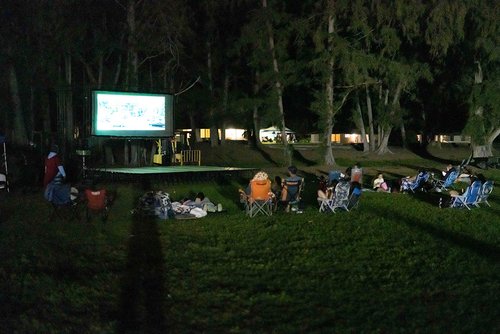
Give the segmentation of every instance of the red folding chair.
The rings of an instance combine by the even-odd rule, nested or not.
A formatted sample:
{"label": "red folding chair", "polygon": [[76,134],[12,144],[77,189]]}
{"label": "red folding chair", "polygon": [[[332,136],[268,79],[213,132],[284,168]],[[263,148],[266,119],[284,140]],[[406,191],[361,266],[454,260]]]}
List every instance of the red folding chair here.
{"label": "red folding chair", "polygon": [[85,196],[87,201],[86,204],[86,216],[87,222],[89,222],[93,214],[97,214],[101,215],[101,219],[105,222],[107,220],[109,211],[107,191],[104,189],[97,190],[85,189]]}

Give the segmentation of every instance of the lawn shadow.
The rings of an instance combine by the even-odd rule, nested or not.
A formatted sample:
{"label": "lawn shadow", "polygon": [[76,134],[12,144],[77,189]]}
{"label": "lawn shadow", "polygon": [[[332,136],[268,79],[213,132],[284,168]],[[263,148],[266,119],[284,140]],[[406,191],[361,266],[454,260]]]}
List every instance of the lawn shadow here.
{"label": "lawn shadow", "polygon": [[410,195],[418,201],[430,204],[435,207],[439,206],[441,200],[444,202],[448,202],[451,198],[449,194],[447,193],[442,193],[430,191],[417,191],[414,193],[410,193]]}
{"label": "lawn shadow", "polygon": [[299,162],[307,166],[311,166],[316,165],[316,162],[312,160],[305,158],[299,150],[293,149],[292,159],[295,161]]}
{"label": "lawn shadow", "polygon": [[480,256],[489,260],[492,260],[496,263],[500,257],[500,248],[494,245],[478,240],[466,235],[457,232],[446,230],[431,224],[425,223],[419,220],[410,218],[403,216],[396,211],[387,212],[387,208],[373,208],[374,213],[383,216],[389,216],[392,220],[401,222],[413,229],[426,232],[435,238],[450,244],[454,245],[472,252]]}
{"label": "lawn shadow", "polygon": [[[304,186],[302,194],[302,201],[305,207],[310,206],[317,206],[317,191],[319,187],[319,182],[318,175],[313,173],[308,172],[300,171],[300,176],[304,177]],[[325,176],[323,172],[317,174]]]}
{"label": "lawn shadow", "polygon": [[275,161],[273,159],[269,153],[268,154],[265,150],[264,151],[260,145],[256,145],[258,146],[253,147],[253,149],[260,153],[265,160],[270,163],[274,165],[274,166],[278,166],[279,164]]}
{"label": "lawn shadow", "polygon": [[458,165],[461,161],[446,159],[434,156],[428,150],[426,146],[423,146],[419,144],[415,144],[413,145],[409,145],[408,148],[411,152],[424,159],[440,163],[444,165],[446,165],[450,163],[454,165]]}
{"label": "lawn shadow", "polygon": [[[228,202],[232,202],[234,205],[239,206],[241,205],[239,197],[239,189],[244,189],[243,185],[247,184],[252,177],[252,176],[247,175],[240,174],[234,175],[226,175],[217,179],[216,185],[216,189],[218,193],[222,195]],[[255,169],[251,172],[255,173]]]}
{"label": "lawn shadow", "polygon": [[167,329],[164,300],[166,293],[164,285],[165,275],[164,259],[158,227],[154,216],[145,214],[134,214],[132,220],[125,271],[122,281],[122,286],[118,318],[117,333],[164,333]]}

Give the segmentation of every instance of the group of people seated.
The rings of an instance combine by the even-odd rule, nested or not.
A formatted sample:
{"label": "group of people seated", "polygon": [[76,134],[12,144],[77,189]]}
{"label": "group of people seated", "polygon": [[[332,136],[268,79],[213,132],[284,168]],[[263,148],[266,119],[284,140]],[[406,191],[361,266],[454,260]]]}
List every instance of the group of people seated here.
{"label": "group of people seated", "polygon": [[318,187],[317,194],[318,199],[331,199],[335,195],[335,191],[338,184],[346,182],[349,183],[349,191],[350,195],[355,189],[360,191],[362,187],[363,177],[363,172],[361,167],[359,163],[355,163],[354,165],[347,168],[344,173],[335,170],[328,172],[328,177],[322,176],[319,177]]}
{"label": "group of people seated", "polygon": [[300,196],[304,185],[304,180],[301,176],[297,175],[298,171],[297,167],[292,165],[287,168],[287,177],[282,178],[278,175],[274,177],[274,182],[271,181],[268,174],[264,171],[260,171],[255,174],[244,191],[240,190],[241,197],[240,201],[245,204],[252,197],[252,184],[256,182],[266,182],[269,189],[269,194],[272,198],[275,205],[275,209],[282,207],[286,211],[294,211],[301,212]]}
{"label": "group of people seated", "polygon": [[346,169],[345,173],[333,170],[328,173],[328,177],[320,176],[318,184],[317,197],[320,212],[335,212],[338,210],[342,210],[349,211],[358,205],[359,200],[362,193],[362,181],[363,173],[359,164],[355,164],[355,165]]}
{"label": "group of people seated", "polygon": [[[372,182],[372,186],[371,191],[388,193],[399,192],[405,192],[419,188],[425,188],[425,190],[435,189],[437,191],[441,190],[446,181],[453,182],[458,178],[466,179],[470,183],[471,174],[459,174],[459,169],[451,164],[448,164],[438,177],[426,170],[421,170],[414,176],[408,176],[390,181],[384,178],[384,174],[379,172]],[[331,198],[335,192],[335,188],[339,181],[343,180],[347,180],[353,184],[361,186],[364,183],[362,182],[363,172],[358,162],[351,167],[348,167],[344,173],[337,171],[331,171],[327,178],[323,176],[319,177],[319,184],[317,192],[318,198]]]}
{"label": "group of people seated", "polygon": [[[380,192],[414,192],[418,191],[437,192],[446,192],[449,197],[440,198],[439,207],[445,207],[450,206],[450,203],[455,203],[457,197],[465,196],[469,192],[468,188],[473,185],[478,180],[480,184],[491,188],[487,190],[491,192],[492,181],[486,184],[487,181],[483,174],[475,174],[468,170],[466,166],[454,166],[448,163],[443,170],[437,173],[433,173],[423,169],[419,170],[415,176],[408,176],[394,181],[392,185],[385,181],[382,173],[379,173],[377,177],[373,181],[373,190]],[[462,182],[469,185],[466,187],[462,187],[461,191],[458,191],[455,182]],[[480,191],[486,191],[485,189]]]}
{"label": "group of people seated", "polygon": [[[486,182],[481,174],[475,176],[470,173],[460,174],[461,168],[448,164],[444,170],[438,176],[425,170],[420,170],[417,175],[404,177],[390,181],[386,180],[383,173],[378,173],[372,184],[372,191],[388,193],[415,191],[420,189],[437,191],[448,190],[451,196],[459,196],[458,191],[447,189],[457,180],[462,179],[471,184],[477,179],[483,183]],[[245,190],[240,190],[242,203],[247,203],[252,194],[252,184],[256,182],[264,182],[272,199],[274,210],[281,207],[286,211],[293,211],[302,212],[301,193],[304,186],[304,178],[298,175],[297,167],[292,165],[287,168],[287,176],[283,178],[277,174],[272,182],[268,174],[261,170],[253,176]],[[52,145],[45,161],[45,170],[43,182],[44,188],[44,196],[47,200],[55,205],[71,204],[80,196],[75,188],[66,182],[66,172],[59,156],[59,149],[58,145]],[[349,195],[356,191],[361,195],[363,172],[359,162],[347,168],[344,173],[337,171],[330,171],[328,177],[320,176],[317,191],[318,201],[325,199],[329,200],[334,198],[337,186],[342,182],[342,188],[349,189]],[[193,212],[200,216],[204,216],[208,212],[222,212],[222,205],[214,203],[200,191],[194,199],[186,198],[170,204],[175,214]]]}

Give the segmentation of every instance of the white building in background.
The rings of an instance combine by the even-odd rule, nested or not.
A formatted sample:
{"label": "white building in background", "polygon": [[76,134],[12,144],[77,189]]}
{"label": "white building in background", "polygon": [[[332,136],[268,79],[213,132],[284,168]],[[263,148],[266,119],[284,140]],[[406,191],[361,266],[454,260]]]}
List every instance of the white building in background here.
{"label": "white building in background", "polygon": [[[281,137],[281,131],[276,127],[269,127],[269,128],[260,129],[259,138],[262,143],[276,143],[277,138]],[[236,141],[247,140],[246,129],[226,128],[225,131],[225,140],[234,140]],[[210,128],[202,128],[200,129],[195,129],[196,134],[196,138],[201,141],[210,139]],[[287,128],[286,132],[289,141],[296,141],[296,133],[293,131]],[[177,129],[176,132],[189,134],[188,138],[190,138],[191,129]],[[218,137],[221,138],[221,129],[218,129]]]}
{"label": "white building in background", "polygon": [[[359,134],[353,133],[349,134],[345,133],[341,134],[342,133],[331,134],[331,142],[337,144],[355,144],[362,143],[362,136]],[[320,134],[311,134],[310,141],[311,143],[315,144],[319,144],[322,140],[322,138]],[[368,136],[367,135],[366,138],[368,142],[369,140]]]}
{"label": "white building in background", "polygon": [[471,136],[459,135],[435,135],[434,137],[434,141],[437,142],[444,143],[465,144],[470,144],[471,140]]}
{"label": "white building in background", "polygon": [[[246,140],[245,135],[246,129],[226,128],[225,131],[225,140]],[[202,128],[200,129],[195,129],[196,134],[196,138],[201,141],[210,139],[210,128]],[[184,133],[191,133],[193,129],[179,129],[175,132]],[[221,138],[221,129],[218,129],[218,137]]]}

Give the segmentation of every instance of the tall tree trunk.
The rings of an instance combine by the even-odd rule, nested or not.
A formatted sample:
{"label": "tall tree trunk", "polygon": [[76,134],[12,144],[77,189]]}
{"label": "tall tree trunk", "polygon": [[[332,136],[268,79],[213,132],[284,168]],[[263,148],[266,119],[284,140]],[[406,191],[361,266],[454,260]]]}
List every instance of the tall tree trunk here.
{"label": "tall tree trunk", "polygon": [[368,84],[366,84],[365,87],[366,97],[367,111],[369,126],[369,149],[371,152],[375,151],[376,143],[376,139],[374,131],[373,112],[371,98]]}
{"label": "tall tree trunk", "polygon": [[486,145],[489,150],[490,157],[491,156],[493,156],[493,143],[495,140],[500,134],[500,128],[497,128],[493,131],[492,131],[486,140]]}
{"label": "tall tree trunk", "polygon": [[7,65],[9,78],[8,76],[9,83],[10,93],[12,101],[13,113],[13,122],[12,143],[21,145],[25,145],[28,141],[21,101],[19,93],[19,89],[17,75],[13,64],[9,62]]}
{"label": "tall tree trunk", "polygon": [[[111,146],[107,143],[106,142],[103,144],[104,148],[104,160],[106,164],[106,165],[110,165],[112,166],[116,164],[116,163],[113,150]],[[128,153],[128,150],[127,151]]]}
{"label": "tall tree trunk", "polygon": [[[116,65],[115,76],[114,74],[113,84],[115,88],[118,84],[120,77],[122,66],[122,55],[119,55],[118,57],[118,61]],[[102,82],[101,83],[100,81],[99,86],[101,86]]]}
{"label": "tall tree trunk", "polygon": [[[326,117],[325,121],[324,138],[323,138],[325,150],[324,155],[324,163],[327,165],[335,165],[335,159],[333,155],[331,138],[333,127],[333,123],[335,112],[333,100],[334,88],[334,64],[333,45],[334,23],[334,17],[331,13],[328,17],[328,29],[327,48],[329,51],[329,58],[328,62],[329,74],[325,84],[326,108]],[[334,2],[332,2],[331,5],[333,11]]]}
{"label": "tall tree trunk", "polygon": [[29,112],[27,130],[27,136],[29,141],[32,142],[33,140],[33,135],[35,124],[35,110],[34,112],[35,104],[35,88],[32,83],[30,86],[29,104],[29,108],[28,110]]}
{"label": "tall tree trunk", "polygon": [[[129,90],[136,91],[138,90],[139,81],[138,72],[138,61],[137,40],[136,17],[136,0],[128,0],[127,5],[127,14],[128,36],[128,71],[129,77],[128,86]],[[132,140],[130,143],[130,155],[129,152],[124,151],[125,165],[131,165],[135,166],[139,165],[140,145],[137,140]],[[125,146],[128,150],[128,145]]]}
{"label": "tall tree trunk", "polygon": [[249,140],[249,144],[253,146],[253,147],[257,147],[260,143],[260,124],[258,108],[255,104],[254,104],[252,113],[253,127],[252,126],[253,133],[252,133],[248,135]]}
{"label": "tall tree trunk", "polygon": [[[381,142],[376,152],[380,155],[387,153],[392,153],[388,147],[388,143],[389,139],[393,126],[392,124],[386,124],[382,127],[384,132]],[[389,119],[393,119],[398,109],[399,105],[399,101],[402,89],[403,89],[404,83],[401,79],[397,85],[391,105],[389,109]],[[385,98],[386,104],[388,101],[388,90],[387,89]]]}
{"label": "tall tree trunk", "polygon": [[366,132],[363,117],[362,111],[359,99],[359,94],[357,93],[355,98],[356,102],[356,111],[354,119],[360,131],[363,145],[363,152],[368,153],[370,150],[369,144],[366,137]]}
{"label": "tall tree trunk", "polygon": [[128,0],[127,5],[127,19],[126,17],[128,28],[128,65],[127,65],[129,81],[128,82],[128,89],[134,91],[138,91],[138,61],[137,44],[136,17],[135,4],[136,0]]}
{"label": "tall tree trunk", "polygon": [[[268,15],[266,19],[266,24],[268,35],[269,49],[271,54],[273,66],[273,70],[275,75],[275,87],[277,95],[277,102],[280,119],[281,125],[280,123],[282,141],[283,145],[284,155],[284,160],[285,164],[290,165],[292,164],[292,155],[288,143],[286,132],[285,116],[283,102],[283,89],[281,80],[279,79],[280,71],[277,57],[275,47],[273,28],[270,20]],[[267,4],[267,0],[262,0],[262,5],[265,10],[268,8]]]}
{"label": "tall tree trunk", "polygon": [[124,165],[129,165],[130,163],[130,148],[129,150],[130,145],[128,144],[130,144],[129,140],[125,139],[124,142],[124,151],[123,149],[124,155]]}
{"label": "tall tree trunk", "polygon": [[210,146],[214,147],[218,146],[218,131],[215,116],[215,101],[213,79],[213,72],[212,55],[211,48],[212,46],[210,41],[208,39],[207,43],[207,65],[208,83],[208,87],[210,95],[209,117],[210,119]]}
{"label": "tall tree trunk", "polygon": [[[500,135],[500,128],[496,127],[489,129],[484,129],[484,107],[481,105],[475,105],[473,111],[472,117],[479,120],[483,127],[479,133],[484,133],[484,135],[478,137],[473,135],[471,137],[471,145],[473,153],[473,157],[480,157],[480,158],[493,156],[493,143],[496,138]],[[477,69],[474,76],[474,85],[477,87],[483,84],[483,74],[480,61],[476,61],[477,65]]]}
{"label": "tall tree trunk", "polygon": [[[250,133],[248,134],[249,144],[253,146],[253,147],[257,147],[260,143],[260,129],[261,125],[260,122],[258,105],[254,103],[252,113],[253,129],[252,127],[253,133],[254,134]],[[260,75],[258,71],[257,70],[254,77],[253,94],[256,98],[260,89],[259,82],[259,75]]]}
{"label": "tall tree trunk", "polygon": [[401,122],[400,128],[402,140],[402,147],[405,148],[407,147],[407,138],[405,126],[403,120]]}
{"label": "tall tree trunk", "polygon": [[195,143],[201,142],[201,139],[197,131],[197,125],[195,117],[193,112],[190,112],[189,114],[189,118],[191,130],[192,142]]}
{"label": "tall tree trunk", "polygon": [[64,57],[65,65],[65,83],[67,87],[65,91],[64,108],[65,117],[64,132],[64,139],[65,143],[66,153],[73,152],[74,134],[74,125],[72,91],[72,58],[69,53],[65,53]]}
{"label": "tall tree trunk", "polygon": [[[230,87],[230,78],[229,73],[227,67],[225,68],[224,85],[223,93],[222,108],[222,114],[227,116],[228,110],[229,89]],[[221,145],[224,145],[226,140],[225,134],[226,126],[224,119],[221,124]]]}

